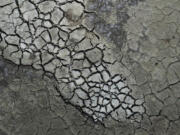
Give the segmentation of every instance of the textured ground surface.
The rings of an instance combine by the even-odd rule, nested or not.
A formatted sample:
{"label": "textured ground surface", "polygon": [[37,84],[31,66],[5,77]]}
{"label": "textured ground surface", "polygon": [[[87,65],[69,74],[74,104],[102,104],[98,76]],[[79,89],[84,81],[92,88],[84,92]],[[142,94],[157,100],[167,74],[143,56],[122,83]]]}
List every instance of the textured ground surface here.
{"label": "textured ground surface", "polygon": [[0,5],[0,135],[90,135],[180,135],[180,31],[180,0],[97,0],[1,0]]}

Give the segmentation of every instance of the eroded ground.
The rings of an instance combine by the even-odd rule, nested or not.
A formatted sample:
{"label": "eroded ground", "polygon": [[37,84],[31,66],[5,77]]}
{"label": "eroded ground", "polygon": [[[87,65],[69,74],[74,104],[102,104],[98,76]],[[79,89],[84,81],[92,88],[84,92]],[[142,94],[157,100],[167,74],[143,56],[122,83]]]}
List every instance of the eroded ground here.
{"label": "eroded ground", "polygon": [[72,135],[120,135],[118,134],[127,135],[179,135],[180,117],[180,63],[179,59],[180,47],[180,1],[178,0],[108,0],[45,0],[1,0],[0,5],[0,81],[0,135],[65,135],[63,134]]}

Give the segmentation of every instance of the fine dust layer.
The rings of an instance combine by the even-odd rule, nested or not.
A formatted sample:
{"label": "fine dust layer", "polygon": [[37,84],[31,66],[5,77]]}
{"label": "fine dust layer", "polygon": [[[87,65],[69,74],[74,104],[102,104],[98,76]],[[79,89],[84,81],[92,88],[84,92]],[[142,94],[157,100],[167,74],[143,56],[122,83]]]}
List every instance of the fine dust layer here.
{"label": "fine dust layer", "polygon": [[180,49],[180,0],[151,0],[147,1],[143,0],[45,0],[1,0],[0,5],[0,135],[65,135],[120,135],[179,135],[180,117],[180,65],[179,61]]}

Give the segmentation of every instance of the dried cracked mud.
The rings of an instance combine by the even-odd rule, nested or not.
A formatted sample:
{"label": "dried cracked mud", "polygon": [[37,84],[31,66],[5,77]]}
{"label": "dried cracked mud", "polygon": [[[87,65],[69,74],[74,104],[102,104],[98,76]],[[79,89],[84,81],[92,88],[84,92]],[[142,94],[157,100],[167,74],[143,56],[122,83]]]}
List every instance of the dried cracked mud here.
{"label": "dried cracked mud", "polygon": [[180,23],[180,0],[1,0],[0,3],[0,135],[180,135]]}

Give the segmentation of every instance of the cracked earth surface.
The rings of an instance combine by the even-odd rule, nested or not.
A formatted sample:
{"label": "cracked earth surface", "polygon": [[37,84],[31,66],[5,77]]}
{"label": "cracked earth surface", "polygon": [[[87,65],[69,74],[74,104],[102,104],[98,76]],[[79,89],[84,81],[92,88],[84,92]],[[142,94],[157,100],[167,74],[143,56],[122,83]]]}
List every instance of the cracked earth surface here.
{"label": "cracked earth surface", "polygon": [[180,51],[180,0],[174,0],[104,0],[14,0],[2,0],[0,3],[0,135],[72,135],[120,135],[179,135],[180,117],[180,63],[179,59]]}

